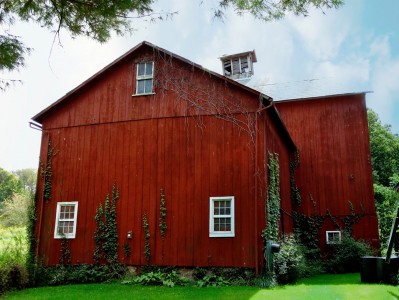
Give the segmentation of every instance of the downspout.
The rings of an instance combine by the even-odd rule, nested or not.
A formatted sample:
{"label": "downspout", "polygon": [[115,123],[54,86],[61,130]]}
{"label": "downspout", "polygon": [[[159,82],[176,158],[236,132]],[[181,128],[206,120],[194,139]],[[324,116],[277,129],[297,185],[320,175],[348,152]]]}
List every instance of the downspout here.
{"label": "downspout", "polygon": [[[257,203],[259,190],[258,192],[258,179],[259,181],[258,175],[260,174],[256,174],[255,183],[254,211],[255,215],[254,219],[255,225],[255,261],[255,273],[257,277],[259,274],[259,262],[258,253],[259,255],[258,246],[258,216]],[[259,130],[258,121],[258,114],[269,108],[274,105],[273,100],[270,98],[265,98],[265,96],[261,95],[262,98],[265,99],[269,100],[271,102],[269,104],[257,110],[255,114],[255,124],[256,128],[255,133],[255,163],[256,173],[258,172],[257,167],[258,169],[258,134]],[[264,135],[264,147],[266,144],[266,140]],[[264,128],[266,128],[266,123],[263,124],[265,124]]]}
{"label": "downspout", "polygon": [[[35,253],[36,259],[38,256],[41,232],[42,224],[43,213],[44,199],[41,195],[39,198],[39,192],[38,194],[39,187],[40,171],[40,160],[39,162],[36,187],[35,200],[35,212],[36,214],[37,210],[38,201],[40,201],[40,207],[39,212],[40,214],[38,222],[38,229],[36,226],[36,223],[33,233],[34,235],[36,231],[36,227],[37,229],[37,234],[36,239],[37,241],[35,247]],[[44,149],[47,154],[48,149],[48,145],[49,135],[48,131],[44,130],[42,130],[42,126],[40,124],[33,122],[29,122],[29,127],[36,130],[42,131],[41,148],[40,153],[41,155]],[[41,191],[41,194],[43,194],[43,191]]]}

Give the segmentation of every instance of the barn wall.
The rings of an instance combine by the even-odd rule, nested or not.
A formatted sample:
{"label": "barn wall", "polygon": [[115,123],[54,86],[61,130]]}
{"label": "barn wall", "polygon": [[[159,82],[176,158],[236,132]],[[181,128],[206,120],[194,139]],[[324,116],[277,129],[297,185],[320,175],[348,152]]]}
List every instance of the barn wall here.
{"label": "barn wall", "polygon": [[[311,100],[279,102],[276,105],[300,153],[300,165],[296,172],[296,179],[302,198],[302,203],[298,210],[308,215],[312,214],[325,215],[328,209],[334,216],[342,217],[350,214],[350,201],[353,205],[356,213],[361,213],[361,206],[363,206],[365,214],[358,223],[353,226],[355,237],[370,240],[376,247],[378,243],[377,219],[374,204],[367,118],[364,94],[320,98]],[[326,221],[323,227],[321,238],[322,247],[325,243],[325,230],[334,230],[332,222]],[[316,203],[316,207],[312,206],[311,195]]]}
{"label": "barn wall", "polygon": [[[255,267],[254,208],[252,204],[255,196],[254,148],[248,135],[232,123],[212,117],[201,117],[201,124],[197,118],[170,118],[74,127],[51,130],[49,136],[60,152],[53,158],[52,199],[44,203],[39,253],[49,265],[58,263],[60,252],[60,241],[53,239],[56,207],[57,201],[79,201],[79,208],[76,238],[70,240],[73,263],[93,263],[95,220],[95,210],[116,183],[120,191],[120,199],[117,205],[118,217],[119,245],[128,242],[131,248],[131,257],[123,259],[126,263],[134,265],[145,265],[144,248],[144,233],[142,225],[142,217],[145,212],[149,221],[151,236],[151,264],[190,266],[240,266]],[[236,236],[232,238],[209,238],[209,196],[235,196],[236,224]],[[159,230],[160,188],[165,192],[167,213],[166,222],[168,227],[166,238],[162,241]],[[133,238],[128,241],[126,237],[129,230],[133,231]],[[120,258],[125,257],[120,246]]]}
{"label": "barn wall", "polygon": [[293,221],[291,217],[291,200],[289,168],[289,164],[290,158],[295,150],[294,146],[282,132],[280,127],[275,124],[279,124],[276,119],[276,114],[271,111],[273,108],[264,111],[262,115],[258,114],[257,127],[257,134],[256,147],[257,151],[256,164],[257,191],[256,210],[256,217],[255,221],[256,225],[255,238],[257,241],[257,256],[259,268],[259,273],[264,269],[264,255],[262,250],[265,246],[261,236],[262,230],[266,228],[266,216],[267,190],[269,182],[269,175],[267,165],[269,162],[269,153],[277,154],[279,158],[280,174],[280,185],[281,207],[286,213],[281,214],[280,219],[280,235],[293,233]]}

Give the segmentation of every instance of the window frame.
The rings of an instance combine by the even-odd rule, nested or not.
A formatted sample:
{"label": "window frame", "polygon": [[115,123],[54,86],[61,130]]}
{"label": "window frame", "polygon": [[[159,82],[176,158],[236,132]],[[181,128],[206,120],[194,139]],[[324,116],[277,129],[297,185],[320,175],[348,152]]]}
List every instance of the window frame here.
{"label": "window frame", "polygon": [[[76,236],[77,221],[78,209],[78,202],[76,201],[73,201],[69,202],[57,202],[56,215],[54,231],[54,238],[57,239],[65,238],[70,239],[74,239]],[[74,217],[73,219],[60,219],[61,207],[64,206],[72,206],[70,205],[75,206]],[[72,233],[64,234],[59,234],[59,222],[62,221],[73,221],[73,231]]]}
{"label": "window frame", "polygon": [[[209,214],[209,237],[235,237],[235,217],[234,200],[234,196],[224,196],[220,197],[210,197]],[[226,200],[230,201],[231,205],[230,206],[230,214],[228,215],[215,215],[214,212],[214,203],[217,201],[226,201]],[[229,231],[215,231],[214,228],[214,221],[216,217],[230,218],[230,222],[231,230]]]}
{"label": "window frame", "polygon": [[[136,64],[136,87],[134,96],[150,95],[154,94],[154,70],[155,64],[154,66],[154,61],[147,61],[145,62],[140,62]],[[146,93],[144,84],[144,92],[142,93],[138,93],[139,83],[141,81],[146,82],[144,81],[148,80],[151,79],[151,91]],[[144,75],[139,75],[139,66],[144,64],[145,66],[145,71],[147,67],[148,66],[146,65],[150,63],[152,64],[152,73],[148,75],[145,74],[146,72],[144,71]]]}
{"label": "window frame", "polygon": [[[336,231],[326,231],[326,244],[332,245],[336,244],[340,244],[342,240],[342,235],[341,231],[340,231],[334,230]],[[330,234],[337,234],[338,232],[338,241],[332,240],[330,240],[329,235]]]}

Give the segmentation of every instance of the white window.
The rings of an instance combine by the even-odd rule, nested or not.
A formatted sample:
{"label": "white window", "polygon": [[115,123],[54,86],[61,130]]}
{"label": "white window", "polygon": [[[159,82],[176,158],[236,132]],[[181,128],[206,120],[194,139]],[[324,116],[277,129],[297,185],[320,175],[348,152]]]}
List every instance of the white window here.
{"label": "white window", "polygon": [[57,207],[55,225],[54,238],[75,238],[76,232],[76,228],[78,208],[78,202],[58,202]]}
{"label": "white window", "polygon": [[153,93],[153,85],[154,63],[152,62],[147,62],[143,63],[138,63],[137,65],[136,86],[136,95],[151,94]]}
{"label": "white window", "polygon": [[340,244],[341,242],[341,232],[339,231],[326,231],[326,243],[329,244]]}
{"label": "white window", "polygon": [[235,57],[224,61],[223,65],[224,67],[224,75],[227,76],[238,75],[248,73],[251,71],[249,67],[249,57],[247,56],[242,56],[240,57]]}
{"label": "white window", "polygon": [[235,237],[234,228],[234,197],[232,196],[224,197],[210,197],[210,218],[209,237]]}

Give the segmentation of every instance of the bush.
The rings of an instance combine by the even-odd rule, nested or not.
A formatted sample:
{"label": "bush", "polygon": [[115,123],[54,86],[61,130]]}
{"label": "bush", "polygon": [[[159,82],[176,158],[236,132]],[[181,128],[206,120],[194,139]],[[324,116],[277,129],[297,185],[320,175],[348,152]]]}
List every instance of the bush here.
{"label": "bush", "polygon": [[126,284],[152,285],[159,286],[173,287],[177,285],[179,286],[183,286],[187,284],[188,280],[180,275],[175,269],[169,272],[162,271],[159,269],[156,271],[152,271],[144,273],[142,275],[135,277],[131,279],[126,279],[121,283]]}
{"label": "bush", "polygon": [[329,273],[348,273],[359,272],[360,270],[361,256],[373,255],[370,245],[363,241],[357,240],[350,236],[344,233],[340,244],[329,245],[330,251],[329,257],[325,260],[324,264],[325,270]]}
{"label": "bush", "polygon": [[294,235],[288,235],[281,242],[281,247],[279,252],[274,254],[273,261],[274,268],[276,279],[279,284],[285,284],[294,282],[298,279],[305,276],[305,271],[306,262],[303,254],[303,250],[300,244],[296,242]]}
{"label": "bush", "polygon": [[103,282],[115,279],[119,279],[123,277],[126,272],[125,266],[120,264],[111,265],[91,265],[83,264],[81,265],[61,265],[53,267],[38,267],[35,271],[35,281],[38,286],[71,284],[74,283],[92,283]]}
{"label": "bush", "polygon": [[24,266],[16,264],[10,264],[1,268],[0,269],[0,295],[6,291],[16,289],[22,289],[27,285],[28,281],[28,275]]}
{"label": "bush", "polygon": [[230,282],[223,277],[224,276],[213,274],[209,275],[205,275],[202,280],[197,281],[197,285],[200,287],[209,287],[226,286],[230,284]]}

